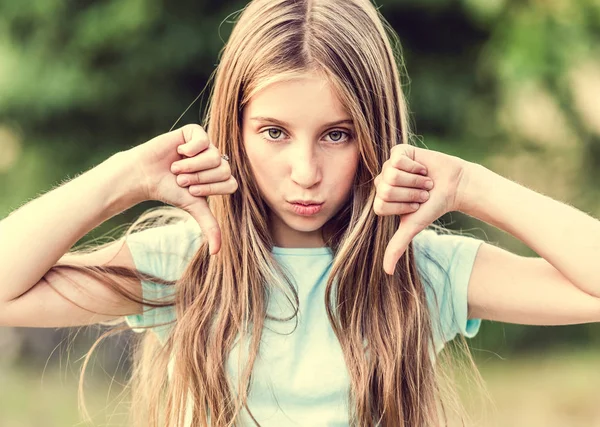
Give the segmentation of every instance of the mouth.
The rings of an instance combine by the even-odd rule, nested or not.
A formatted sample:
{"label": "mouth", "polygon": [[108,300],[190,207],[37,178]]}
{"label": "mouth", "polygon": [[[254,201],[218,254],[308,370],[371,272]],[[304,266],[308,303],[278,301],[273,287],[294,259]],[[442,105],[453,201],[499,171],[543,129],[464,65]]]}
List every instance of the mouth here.
{"label": "mouth", "polygon": [[320,202],[309,200],[296,200],[288,202],[295,213],[304,216],[309,216],[317,214],[322,208],[324,202]]}

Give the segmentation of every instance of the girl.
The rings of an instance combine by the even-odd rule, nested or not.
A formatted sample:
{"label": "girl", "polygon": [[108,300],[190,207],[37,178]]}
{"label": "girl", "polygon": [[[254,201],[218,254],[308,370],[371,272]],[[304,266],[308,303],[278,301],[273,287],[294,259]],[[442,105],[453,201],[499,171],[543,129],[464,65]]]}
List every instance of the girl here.
{"label": "girl", "polygon": [[[254,0],[244,9],[220,58],[204,126],[188,125],[115,155],[93,169],[20,208],[1,222],[0,325],[48,327],[123,323],[143,334],[134,354],[132,424],[141,426],[328,425],[434,426],[447,423],[448,395],[438,364],[445,343],[456,336],[473,337],[484,319],[531,324],[565,324],[597,321],[600,317],[600,223],[583,213],[512,182],[479,165],[452,156],[412,146],[395,53],[396,36],[369,0]],[[444,233],[432,225],[441,215],[458,210],[507,231],[530,246],[540,258],[523,258],[471,237]],[[146,212],[121,240],[88,251],[68,252],[75,242],[99,224],[144,200],[160,200],[172,206]]]}

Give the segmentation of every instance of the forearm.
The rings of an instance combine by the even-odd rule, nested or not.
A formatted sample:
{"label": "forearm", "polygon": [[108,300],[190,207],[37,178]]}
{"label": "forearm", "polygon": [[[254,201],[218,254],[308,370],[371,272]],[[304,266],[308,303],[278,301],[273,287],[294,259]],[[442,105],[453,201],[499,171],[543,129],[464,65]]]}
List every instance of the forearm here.
{"label": "forearm", "polygon": [[130,173],[124,153],[118,153],[97,166],[74,179],[22,206],[0,222],[0,301],[9,301],[23,294],[36,284],[73,245],[90,231],[110,218],[142,201],[134,176]]}
{"label": "forearm", "polygon": [[480,165],[467,163],[467,179],[460,203],[460,210],[465,213],[501,229],[521,240],[558,270],[576,286],[589,294],[600,297],[600,221],[570,206],[533,191],[499,175]]}

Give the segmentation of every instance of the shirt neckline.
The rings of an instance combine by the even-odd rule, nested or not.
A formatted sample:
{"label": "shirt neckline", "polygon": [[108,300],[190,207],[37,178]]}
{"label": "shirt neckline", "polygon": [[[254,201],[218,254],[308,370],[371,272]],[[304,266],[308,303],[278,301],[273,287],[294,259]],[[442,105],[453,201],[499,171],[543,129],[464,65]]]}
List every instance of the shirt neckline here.
{"label": "shirt neckline", "polygon": [[297,248],[290,248],[286,247],[272,246],[272,254],[283,255],[332,255],[333,253],[330,247],[325,246],[323,247]]}

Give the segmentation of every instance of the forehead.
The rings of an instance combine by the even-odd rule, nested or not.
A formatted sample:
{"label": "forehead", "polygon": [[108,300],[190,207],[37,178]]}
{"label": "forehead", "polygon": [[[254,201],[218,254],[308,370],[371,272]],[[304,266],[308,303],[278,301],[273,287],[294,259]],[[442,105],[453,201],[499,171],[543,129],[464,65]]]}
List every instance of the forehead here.
{"label": "forehead", "polygon": [[299,121],[298,120],[304,118],[326,118],[347,116],[347,112],[330,81],[326,77],[313,73],[309,73],[289,79],[274,82],[262,88],[253,95],[246,106],[244,116],[259,115]]}

